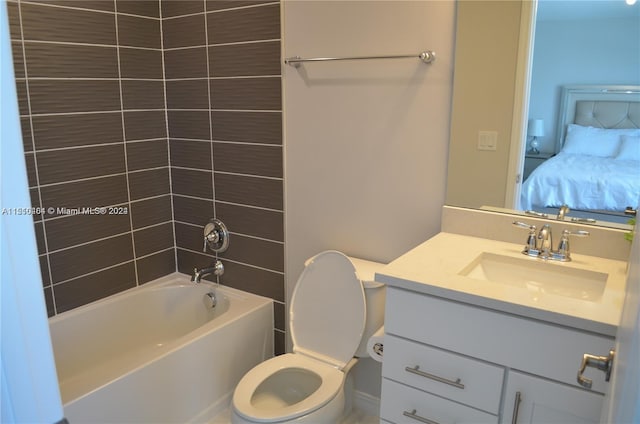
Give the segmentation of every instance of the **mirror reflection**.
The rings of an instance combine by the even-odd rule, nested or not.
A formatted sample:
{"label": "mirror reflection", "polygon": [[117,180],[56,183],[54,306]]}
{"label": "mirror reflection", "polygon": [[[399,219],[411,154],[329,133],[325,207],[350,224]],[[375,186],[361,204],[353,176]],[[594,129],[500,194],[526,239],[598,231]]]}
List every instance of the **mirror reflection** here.
{"label": "mirror reflection", "polygon": [[[628,222],[625,207],[637,207],[640,196],[640,156],[640,77],[640,5],[628,5],[623,1],[538,1],[536,14],[530,2],[463,1],[458,2],[456,41],[456,57],[447,197],[447,204],[475,208],[534,210],[555,218],[561,205],[569,205],[568,219],[597,219],[599,224]],[[488,134],[494,143],[483,143]]]}

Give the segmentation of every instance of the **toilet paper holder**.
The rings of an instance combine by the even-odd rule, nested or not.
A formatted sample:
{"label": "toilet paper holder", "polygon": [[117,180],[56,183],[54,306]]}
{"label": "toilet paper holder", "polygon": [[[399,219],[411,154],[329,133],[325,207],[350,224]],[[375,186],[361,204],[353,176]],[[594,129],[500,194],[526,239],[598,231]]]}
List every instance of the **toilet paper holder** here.
{"label": "toilet paper holder", "polygon": [[383,343],[375,343],[373,346],[373,351],[378,355],[383,356]]}

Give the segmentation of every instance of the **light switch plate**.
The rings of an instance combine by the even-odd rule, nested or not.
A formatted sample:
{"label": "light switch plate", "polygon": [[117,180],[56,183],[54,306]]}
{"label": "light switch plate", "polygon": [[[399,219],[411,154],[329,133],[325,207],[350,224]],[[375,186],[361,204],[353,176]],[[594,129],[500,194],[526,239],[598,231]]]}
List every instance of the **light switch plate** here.
{"label": "light switch plate", "polygon": [[485,150],[494,151],[497,149],[497,145],[498,131],[478,131],[478,142],[477,146],[478,150]]}

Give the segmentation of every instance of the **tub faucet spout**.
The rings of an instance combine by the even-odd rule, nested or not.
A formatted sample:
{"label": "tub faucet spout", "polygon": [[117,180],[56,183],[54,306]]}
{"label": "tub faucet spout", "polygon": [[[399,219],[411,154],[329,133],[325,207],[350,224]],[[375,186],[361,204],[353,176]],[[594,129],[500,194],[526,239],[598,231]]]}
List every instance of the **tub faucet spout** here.
{"label": "tub faucet spout", "polygon": [[200,283],[202,278],[208,275],[213,274],[217,276],[221,276],[224,272],[224,266],[221,261],[217,260],[213,266],[200,269],[195,268],[192,276],[191,281],[196,283]]}

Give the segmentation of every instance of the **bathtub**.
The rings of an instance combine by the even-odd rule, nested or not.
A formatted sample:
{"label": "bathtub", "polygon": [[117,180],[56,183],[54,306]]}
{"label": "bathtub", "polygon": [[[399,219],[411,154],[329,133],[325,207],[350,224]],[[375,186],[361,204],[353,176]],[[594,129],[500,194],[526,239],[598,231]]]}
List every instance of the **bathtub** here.
{"label": "bathtub", "polygon": [[[185,274],[176,273],[110,297],[56,316],[49,321],[59,383],[66,418],[72,423],[102,422],[115,423],[166,423],[209,422],[228,406],[234,387],[248,370],[273,355],[273,309],[272,300],[223,286],[217,288],[209,283],[193,284]],[[212,309],[209,292],[215,292],[217,305]]]}

